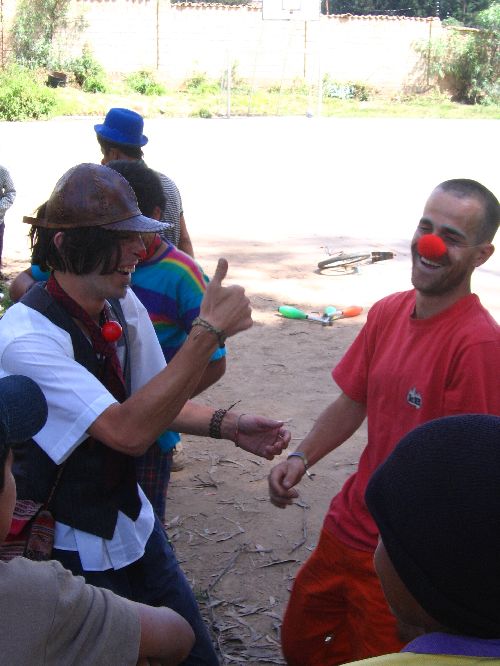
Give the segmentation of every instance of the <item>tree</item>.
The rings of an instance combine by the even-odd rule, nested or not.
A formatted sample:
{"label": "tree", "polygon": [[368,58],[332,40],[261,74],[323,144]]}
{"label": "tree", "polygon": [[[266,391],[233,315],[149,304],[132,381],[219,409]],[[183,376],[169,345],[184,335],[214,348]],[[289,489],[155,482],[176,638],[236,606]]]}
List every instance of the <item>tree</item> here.
{"label": "tree", "polygon": [[348,13],[356,15],[394,15],[418,17],[426,17],[437,16],[442,19],[452,18],[469,25],[473,23],[478,12],[487,8],[490,0],[323,0],[323,10],[326,14],[326,2],[329,2],[328,13],[333,14],[339,14]]}
{"label": "tree", "polygon": [[[17,63],[30,67],[49,67],[54,57],[53,49],[56,35],[70,28],[68,17],[70,0],[21,0],[18,5],[14,19],[11,34],[14,56]],[[81,17],[70,27],[77,31],[81,31],[85,24]]]}
{"label": "tree", "polygon": [[476,22],[480,29],[462,31],[450,28],[445,36],[431,44],[431,73],[444,80],[451,89],[455,100],[467,103],[500,103],[500,2],[496,1],[488,8],[478,13]]}

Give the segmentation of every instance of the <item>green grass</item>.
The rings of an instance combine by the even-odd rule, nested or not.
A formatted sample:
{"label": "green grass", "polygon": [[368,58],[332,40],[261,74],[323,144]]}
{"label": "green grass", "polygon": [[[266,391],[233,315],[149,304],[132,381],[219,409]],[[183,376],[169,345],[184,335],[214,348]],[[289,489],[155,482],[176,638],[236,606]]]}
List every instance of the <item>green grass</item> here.
{"label": "green grass", "polygon": [[[201,80],[194,86],[191,78],[186,84],[177,89],[167,90],[165,94],[157,96],[147,96],[131,92],[123,81],[110,82],[108,93],[86,93],[75,87],[60,88],[55,91],[58,99],[56,115],[104,115],[111,106],[125,106],[136,110],[144,116],[187,117],[224,117],[227,112],[227,94],[215,81]],[[479,119],[500,119],[500,106],[465,105],[452,102],[446,96],[434,92],[423,95],[391,98],[374,95],[367,101],[323,98],[320,114],[324,117],[364,118],[385,117]],[[292,116],[317,115],[318,100],[315,92],[308,93],[307,87],[303,83],[280,91],[277,85],[266,88],[253,88],[241,80],[231,93],[231,116]]]}

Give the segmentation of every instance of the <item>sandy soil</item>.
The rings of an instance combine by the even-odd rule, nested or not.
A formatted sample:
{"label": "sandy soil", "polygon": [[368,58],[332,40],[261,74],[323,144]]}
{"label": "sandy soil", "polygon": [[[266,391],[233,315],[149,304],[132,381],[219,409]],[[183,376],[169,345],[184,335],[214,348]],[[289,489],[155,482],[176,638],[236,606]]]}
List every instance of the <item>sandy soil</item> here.
{"label": "sandy soil", "polygon": [[[169,173],[180,185],[196,254],[206,271],[212,274],[219,256],[226,256],[230,263],[228,281],[243,284],[252,301],[255,324],[251,330],[228,341],[228,370],[222,380],[202,397],[214,407],[226,407],[239,399],[238,410],[283,418],[294,435],[291,448],[295,448],[323,408],[338,394],[329,374],[361,327],[371,303],[386,294],[410,287],[408,242],[428,192],[441,180],[461,175],[477,178],[493,188],[495,150],[490,145],[499,123],[464,121],[310,121],[303,119],[256,119],[245,121],[147,121],[151,142],[146,155],[150,164]],[[211,626],[224,664],[283,664],[278,644],[280,620],[295,572],[314,547],[329,500],[355,468],[366,435],[363,427],[348,443],[316,466],[314,479],[301,482],[301,501],[283,511],[272,507],[267,498],[267,475],[272,463],[255,458],[226,442],[185,436],[188,465],[172,476],[167,505],[169,534]],[[7,217],[5,271],[11,275],[28,264],[28,250],[20,219],[45,198],[66,167],[99,158],[92,134],[93,119],[68,119],[46,123],[0,124],[3,150],[2,162],[11,168],[20,195]],[[326,256],[325,246],[333,249],[394,251],[394,260],[362,267],[356,275],[319,275],[315,270],[317,262]],[[326,327],[311,322],[282,319],[275,314],[280,304],[293,304],[312,312],[321,312],[325,305],[362,305],[364,314]],[[474,288],[500,321],[498,290],[500,256],[494,257],[474,278]],[[19,147],[32,148],[30,161]],[[489,146],[486,153],[478,153],[477,145]]]}

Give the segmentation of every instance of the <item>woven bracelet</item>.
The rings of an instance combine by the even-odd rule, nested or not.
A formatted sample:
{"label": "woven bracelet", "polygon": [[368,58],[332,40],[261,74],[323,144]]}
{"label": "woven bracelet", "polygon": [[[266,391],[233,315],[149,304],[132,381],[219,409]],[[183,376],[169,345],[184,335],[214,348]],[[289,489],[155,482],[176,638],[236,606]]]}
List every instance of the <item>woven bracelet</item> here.
{"label": "woven bracelet", "polygon": [[227,337],[223,330],[217,328],[204,319],[198,316],[194,320],[191,327],[199,326],[203,327],[212,333],[217,337],[220,349],[225,346],[225,341]]}
{"label": "woven bracelet", "polygon": [[209,428],[209,437],[216,439],[222,439],[221,429],[221,425],[224,418],[228,410],[222,408],[216,410],[213,414],[210,421]]}
{"label": "woven bracelet", "polygon": [[[238,400],[225,409],[221,408],[216,410],[212,415],[209,426],[209,437],[216,439],[222,439],[221,426],[224,418],[227,412],[237,405],[237,404],[242,401]],[[239,424],[239,418],[238,420],[237,429]]]}

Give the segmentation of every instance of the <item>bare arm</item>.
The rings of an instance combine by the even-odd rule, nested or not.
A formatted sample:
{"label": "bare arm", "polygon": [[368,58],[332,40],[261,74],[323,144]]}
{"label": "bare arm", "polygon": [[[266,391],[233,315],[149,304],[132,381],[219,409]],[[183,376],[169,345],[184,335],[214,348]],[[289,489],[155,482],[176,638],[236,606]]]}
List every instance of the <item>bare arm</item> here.
{"label": "bare arm", "polygon": [[12,301],[15,302],[19,301],[22,297],[31,287],[35,282],[32,276],[31,267],[30,267],[17,275],[11,283],[9,287],[9,295]]}
{"label": "bare arm", "polygon": [[[296,450],[305,453],[310,467],[326,455],[337,448],[353,434],[361,425],[366,415],[366,409],[364,404],[352,400],[344,392],[333,403],[322,412],[312,429]],[[273,468],[269,476],[269,488],[271,503],[280,508],[284,508],[298,497],[298,492],[294,487],[305,474],[305,467],[303,461],[298,457],[292,457],[280,463]]]}
{"label": "bare arm", "polygon": [[[169,365],[123,403],[114,403],[103,412],[88,429],[90,434],[112,448],[131,455],[142,455],[159,435],[172,426],[173,422],[197,387],[217,345],[217,337],[202,326],[196,326],[192,330],[184,344]],[[227,271],[227,261],[220,260],[214,277],[208,286],[200,310],[200,316],[230,336],[249,328],[252,324],[250,306],[242,288],[237,286],[222,287],[221,282]],[[185,414],[185,427],[183,431],[195,434],[208,434],[208,426],[213,409],[190,403]]]}
{"label": "bare arm", "polygon": [[[163,389],[163,376],[172,366],[179,353],[169,366],[131,398],[121,405],[115,404],[108,408],[94,423],[89,430],[92,435],[112,448],[133,456],[138,456],[145,452],[158,435],[168,429],[200,436],[209,436],[209,425],[214,412],[213,408],[188,401],[182,405],[183,397],[189,390],[181,381],[172,392],[172,403],[165,404]],[[229,410],[221,423],[221,437],[235,442],[241,448],[255,455],[271,460],[288,446],[291,436],[289,431],[283,427],[283,422],[252,414],[240,414]],[[151,390],[153,382],[157,391],[154,402],[163,412],[151,411]],[[132,402],[138,395],[140,400]],[[124,409],[128,405],[132,406],[128,409]],[[178,409],[178,415],[173,413]],[[168,417],[168,424],[164,423]]]}
{"label": "bare arm", "polygon": [[226,368],[226,357],[222,357],[210,362],[206,368],[204,373],[194,392],[191,397],[194,397],[198,395],[215,383],[224,375]]}
{"label": "bare arm", "polygon": [[178,248],[193,258],[194,258],[194,252],[192,244],[185,220],[183,212],[181,212],[179,220],[180,232]]}
{"label": "bare arm", "polygon": [[134,603],[139,615],[141,633],[138,664],[156,663],[171,666],[179,664],[186,659],[194,643],[194,633],[189,623],[176,612],[166,607],[153,607],[138,603]]}
{"label": "bare arm", "polygon": [[[132,456],[141,455],[168,428],[191,434],[208,436],[211,419],[214,412],[213,408],[197,404],[188,400],[198,385],[217,343],[216,335],[204,328],[197,326],[192,329],[186,341],[167,367],[122,404],[114,403],[103,412],[88,429],[90,434],[110,447]],[[240,415],[231,411],[224,416],[221,426],[221,437],[235,442],[240,448],[270,460],[288,446],[291,434],[283,426],[283,422],[252,414]],[[214,277],[208,286],[200,310],[200,315],[216,327],[225,331],[227,335],[232,335],[249,327],[252,323],[249,303],[241,287],[221,287],[221,281],[227,270],[227,262],[221,259]]]}

